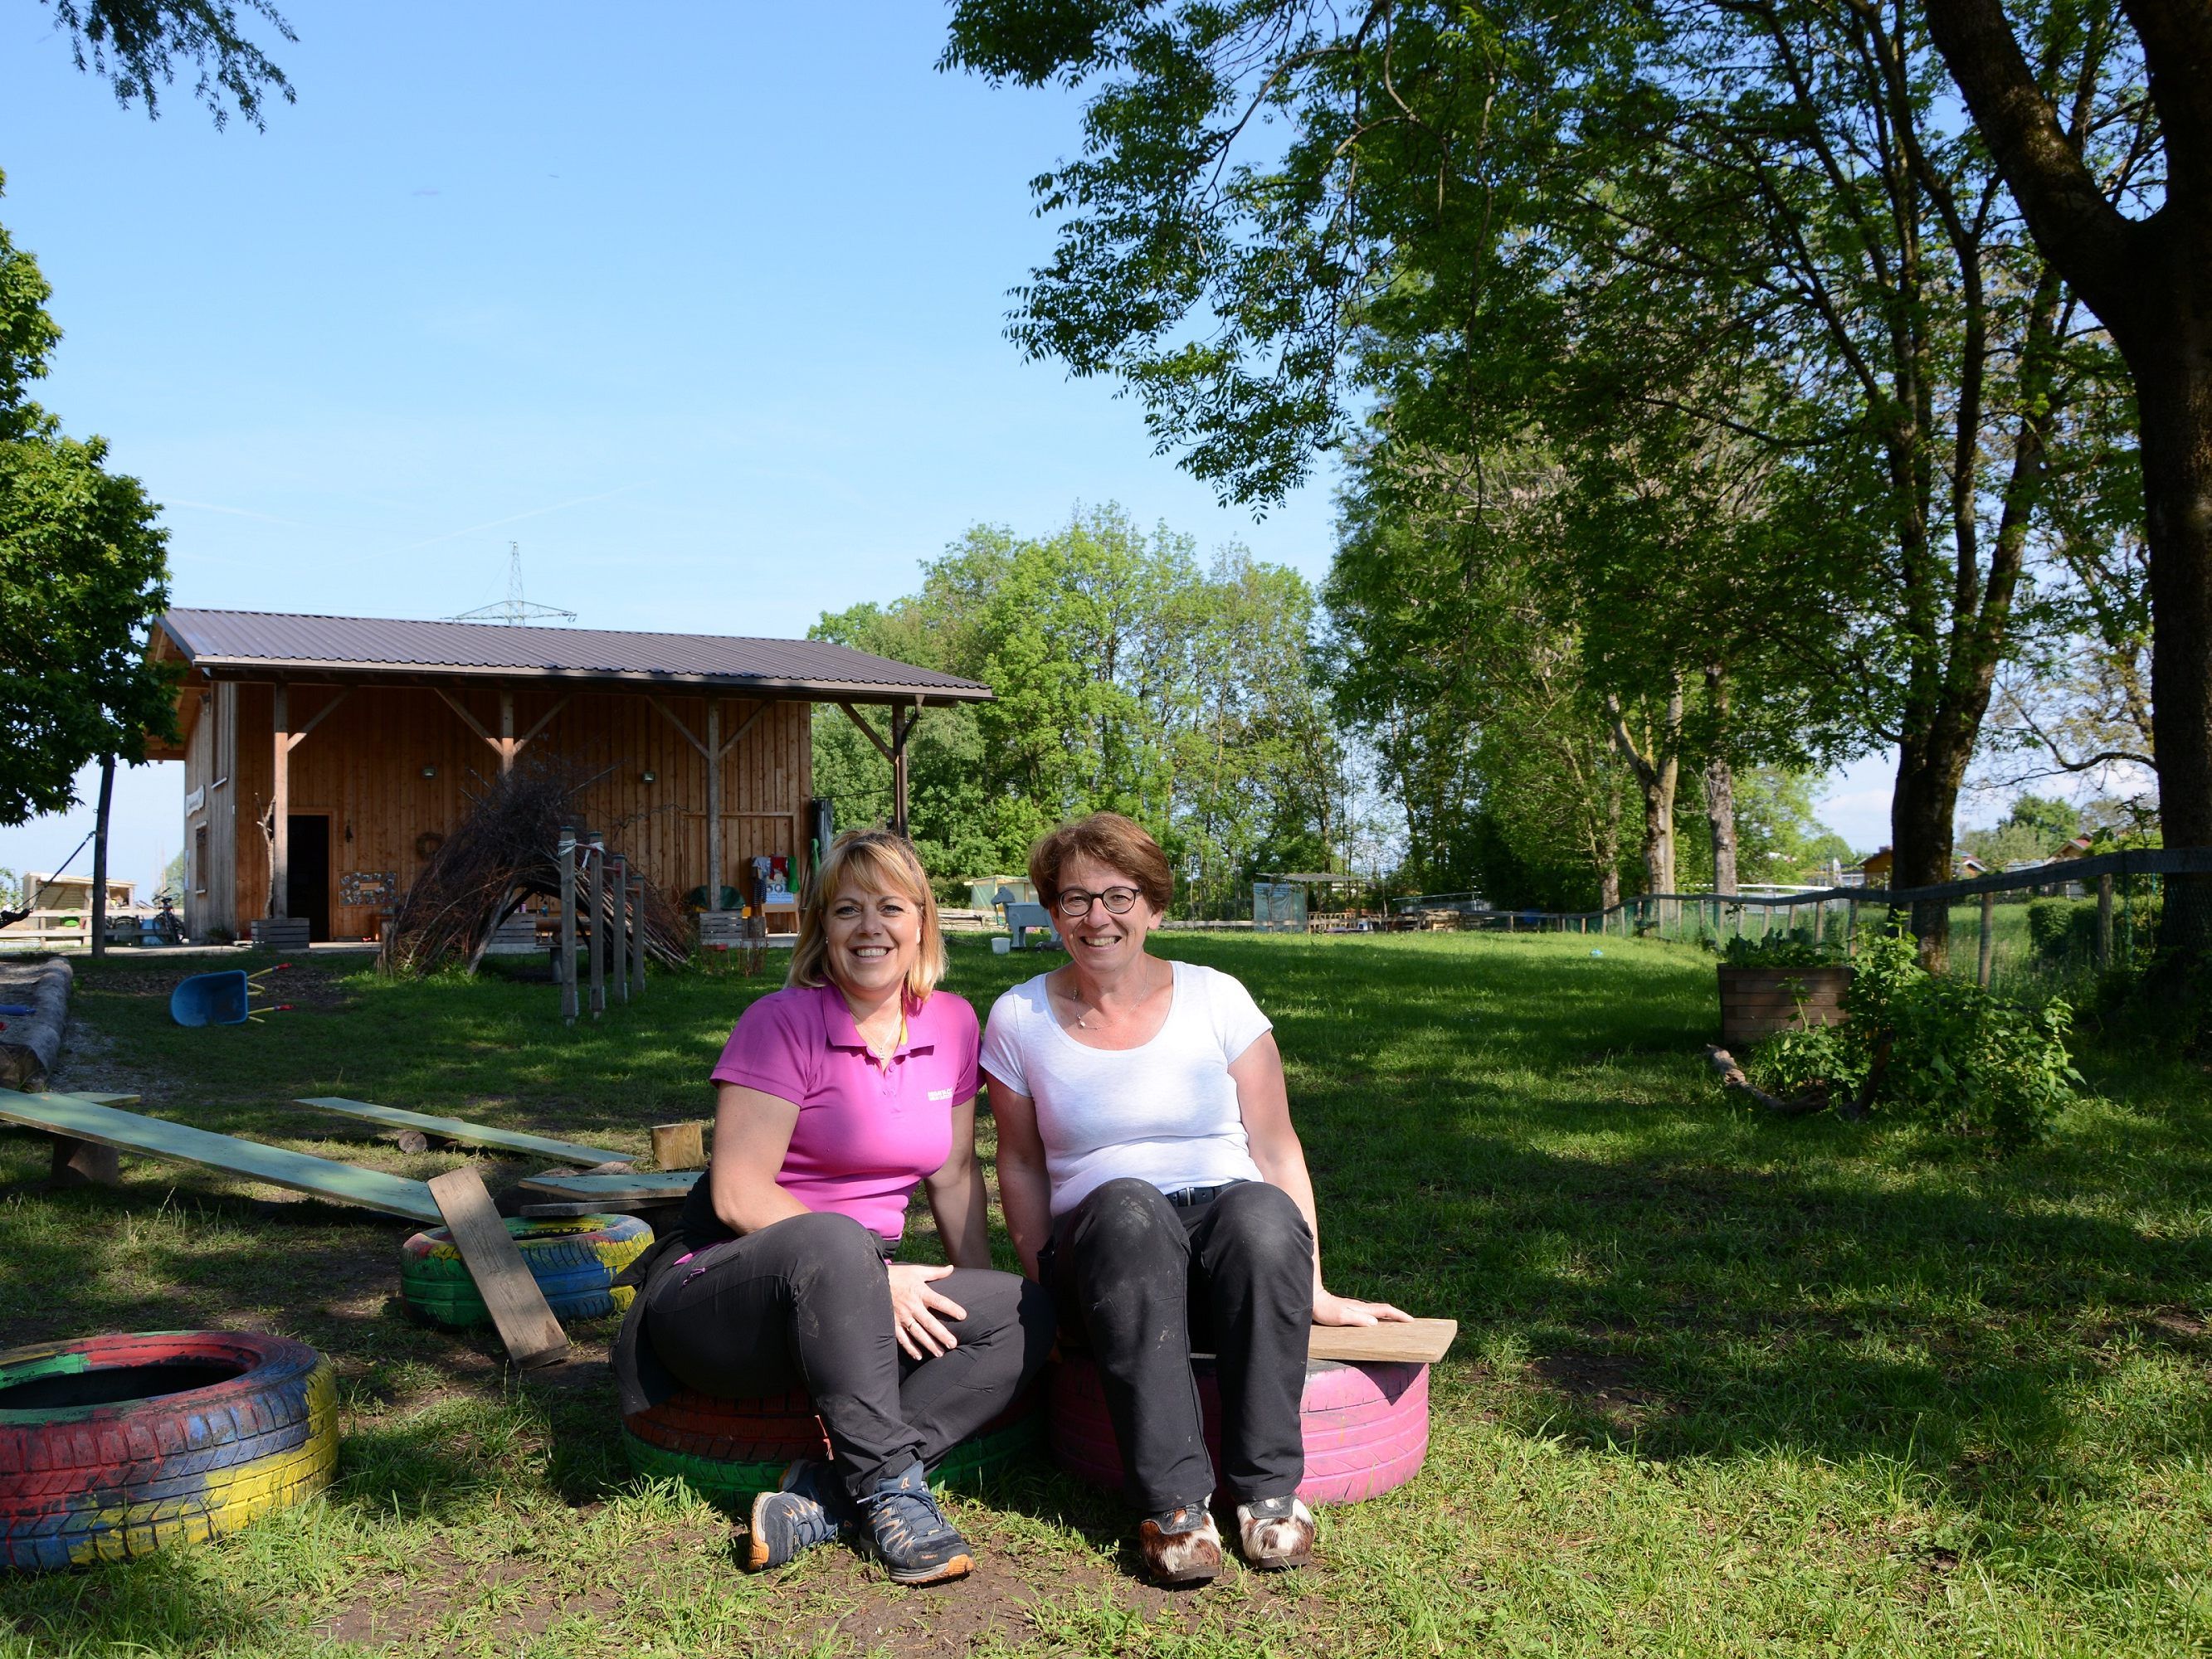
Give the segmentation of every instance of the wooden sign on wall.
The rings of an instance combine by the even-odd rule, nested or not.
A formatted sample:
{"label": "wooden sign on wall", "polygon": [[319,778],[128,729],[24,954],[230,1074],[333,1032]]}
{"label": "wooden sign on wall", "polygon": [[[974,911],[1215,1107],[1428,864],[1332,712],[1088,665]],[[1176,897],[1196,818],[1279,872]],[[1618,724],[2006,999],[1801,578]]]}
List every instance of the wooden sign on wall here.
{"label": "wooden sign on wall", "polygon": [[348,871],[341,873],[339,880],[339,902],[343,905],[383,907],[395,903],[397,894],[397,873],[392,872]]}

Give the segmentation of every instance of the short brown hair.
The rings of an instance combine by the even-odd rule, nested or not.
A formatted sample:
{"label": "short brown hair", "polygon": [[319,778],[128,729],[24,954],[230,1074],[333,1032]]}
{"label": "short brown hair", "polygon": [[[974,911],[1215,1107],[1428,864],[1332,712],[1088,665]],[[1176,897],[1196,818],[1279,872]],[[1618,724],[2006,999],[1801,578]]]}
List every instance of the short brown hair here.
{"label": "short brown hair", "polygon": [[1150,907],[1164,915],[1173,898],[1173,879],[1167,857],[1154,838],[1135,821],[1118,813],[1103,811],[1063,824],[1042,837],[1032,847],[1028,863],[1029,873],[1043,905],[1055,909],[1060,891],[1060,872],[1071,860],[1087,859],[1106,865],[1129,877]]}
{"label": "short brown hair", "polygon": [[848,830],[836,837],[810,883],[800,908],[798,936],[786,982],[789,986],[819,987],[828,980],[826,918],[830,907],[848,887],[899,893],[915,902],[921,915],[920,951],[907,979],[907,994],[914,1004],[924,1003],[947,971],[947,955],[940,927],[937,903],[926,871],[908,840],[884,829]]}

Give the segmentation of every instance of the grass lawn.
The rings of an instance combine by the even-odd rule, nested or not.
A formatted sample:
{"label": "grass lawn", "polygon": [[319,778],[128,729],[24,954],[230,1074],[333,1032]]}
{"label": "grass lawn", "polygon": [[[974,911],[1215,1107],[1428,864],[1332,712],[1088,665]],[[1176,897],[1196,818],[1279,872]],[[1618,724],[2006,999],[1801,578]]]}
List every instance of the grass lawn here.
{"label": "grass lawn", "polygon": [[[1410,1487],[1322,1516],[1322,1561],[1305,1574],[1263,1578],[1233,1568],[1211,1588],[1170,1596],[1135,1581],[1115,1506],[1042,1467],[952,1510],[984,1560],[967,1585],[909,1593],[835,1547],[759,1579],[738,1570],[726,1517],[623,1466],[605,1350],[611,1322],[576,1327],[578,1358],[545,1373],[507,1372],[491,1339],[419,1329],[398,1311],[399,1223],[130,1158],[121,1189],[41,1194],[42,1144],[0,1137],[0,1340],[13,1345],[104,1331],[239,1324],[294,1334],[331,1354],[341,1372],[344,1449],[335,1489],[228,1542],[95,1571],[0,1581],[0,1654],[720,1654],[2172,1653],[2211,1651],[2212,1088],[2201,1067],[2087,1053],[2082,1063],[2101,1097],[2068,1114],[2050,1146],[2004,1162],[1863,1125],[1753,1118],[1723,1099],[1701,1062],[1717,1018],[1711,957],[1656,942],[1456,935],[1313,939],[1169,935],[1165,951],[1239,974],[1275,1018],[1317,1188],[1331,1284],[1462,1321],[1461,1342],[1436,1374],[1429,1463]],[[290,1097],[334,1092],[644,1152],[649,1124],[706,1113],[705,1073],[738,1008],[769,981],[656,977],[646,1001],[564,1030],[549,985],[392,984],[324,959],[279,978],[298,1011],[248,1029],[183,1031],[166,1021],[166,989],[182,969],[123,960],[84,969],[76,1006],[88,1032],[64,1085],[143,1091],[148,1110],[422,1177],[462,1155],[408,1155]],[[1038,963],[961,939],[951,985],[979,1005]],[[483,1160],[495,1188],[528,1166]]]}

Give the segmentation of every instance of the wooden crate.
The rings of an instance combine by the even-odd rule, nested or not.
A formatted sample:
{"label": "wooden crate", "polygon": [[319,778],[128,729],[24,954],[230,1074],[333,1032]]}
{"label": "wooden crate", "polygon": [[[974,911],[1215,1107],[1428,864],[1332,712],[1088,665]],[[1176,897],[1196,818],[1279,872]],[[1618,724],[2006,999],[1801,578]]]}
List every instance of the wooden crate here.
{"label": "wooden crate", "polygon": [[1778,968],[1723,965],[1717,968],[1723,1046],[1731,1048],[1801,1024],[1833,1025],[1845,1018],[1843,1002],[1854,971],[1848,966]]}

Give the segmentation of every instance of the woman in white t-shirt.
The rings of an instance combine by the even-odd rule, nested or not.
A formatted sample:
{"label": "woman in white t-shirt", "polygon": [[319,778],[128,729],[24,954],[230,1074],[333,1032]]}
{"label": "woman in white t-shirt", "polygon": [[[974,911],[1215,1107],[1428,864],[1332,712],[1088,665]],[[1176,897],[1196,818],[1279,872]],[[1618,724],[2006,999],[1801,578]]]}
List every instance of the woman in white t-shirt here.
{"label": "woman in white t-shirt", "polygon": [[[1340,1297],[1323,1288],[1311,1183],[1289,1115],[1283,1069],[1268,1022],[1239,981],[1210,968],[1158,958],[1144,948],[1172,896],[1166,856],[1143,828],[1119,814],[1099,813],[1054,830],[1032,849],[1029,871],[1070,952],[1071,963],[1008,990],[992,1008],[981,1054],[996,1124],[1001,1204],[1025,1272],[1054,1294],[1064,1340],[1085,1344],[1096,1358],[1139,1522],[1139,1550],[1151,1575],[1165,1583],[1200,1583],[1219,1571],[1222,1543],[1207,1507],[1218,1483],[1237,1498],[1241,1549],[1263,1569],[1302,1566],[1313,1547],[1313,1518],[1294,1493],[1304,1474],[1300,1411],[1310,1324],[1364,1324],[1409,1317],[1394,1307]],[[1223,1468],[1218,1482],[1207,1454],[1190,1356],[1194,1346],[1214,1352],[1223,1406]]]}

